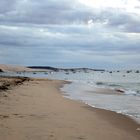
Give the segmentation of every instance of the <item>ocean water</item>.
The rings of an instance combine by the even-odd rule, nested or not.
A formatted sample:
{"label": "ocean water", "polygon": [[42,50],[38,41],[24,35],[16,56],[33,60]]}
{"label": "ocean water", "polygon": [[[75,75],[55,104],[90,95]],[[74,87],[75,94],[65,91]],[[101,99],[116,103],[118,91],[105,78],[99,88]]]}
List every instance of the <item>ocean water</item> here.
{"label": "ocean water", "polygon": [[88,70],[90,71],[84,71],[70,72],[72,71],[67,72],[63,71],[55,72],[47,72],[49,73],[42,72],[38,72],[34,73],[30,72],[18,73],[4,73],[4,75],[18,76],[39,77],[47,78],[52,79],[66,80],[71,81],[71,84],[66,84],[61,90],[66,93],[65,97],[68,98],[81,101],[93,107],[100,108],[113,111],[127,115],[131,116],[134,119],[140,123],[140,73],[135,71],[136,70],[130,71],[117,71],[111,72],[107,71],[103,72],[99,71],[94,71]]}

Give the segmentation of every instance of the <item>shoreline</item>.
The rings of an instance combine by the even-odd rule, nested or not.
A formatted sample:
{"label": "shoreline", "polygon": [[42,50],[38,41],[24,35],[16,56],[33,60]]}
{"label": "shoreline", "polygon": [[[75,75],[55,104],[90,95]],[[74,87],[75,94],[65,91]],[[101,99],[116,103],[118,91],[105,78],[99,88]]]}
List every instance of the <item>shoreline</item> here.
{"label": "shoreline", "polygon": [[[63,97],[63,93],[60,88],[69,83],[65,81],[55,80],[38,79],[36,78],[32,79],[31,80],[22,84],[23,85],[12,88],[9,92],[13,94],[8,94],[7,99],[3,98],[0,99],[1,108],[0,111],[0,126],[4,126],[6,127],[1,127],[0,132],[0,138],[7,140],[18,140],[21,138],[24,140],[28,140],[26,136],[30,137],[32,139],[37,140],[39,135],[42,140],[48,139],[49,140],[57,138],[61,140],[66,139],[66,140],[73,139],[87,139],[92,140],[93,138],[101,140],[102,139],[121,140],[125,139],[130,140],[138,140],[140,137],[140,130],[139,132],[140,125],[130,118],[125,115],[119,114],[115,112],[102,109],[98,109],[77,101],[69,99]],[[26,133],[26,128],[29,132],[33,132],[33,129],[38,135],[38,136],[31,134]],[[6,124],[4,123],[6,119]],[[47,135],[44,134],[47,133]]]}
{"label": "shoreline", "polygon": [[[89,104],[88,104],[85,102],[84,101],[71,98],[68,97],[70,97],[68,93],[67,95],[67,92],[62,90],[61,89],[60,87],[60,92],[63,92],[61,93],[64,98],[75,101],[76,102],[82,103],[86,105],[88,107],[86,108],[91,108],[91,111],[93,108],[94,111],[101,112],[99,111],[103,112],[111,112],[109,113],[114,114],[122,116],[128,118],[126,119],[130,119],[130,120],[138,125],[140,125],[140,122],[136,119],[138,118],[134,118],[134,116],[126,115],[128,114],[119,113],[115,111],[103,108],[95,107],[97,106],[92,106]],[[99,94],[107,94],[109,90],[104,88],[106,91],[103,91],[103,89],[101,89],[102,91],[103,92]],[[66,85],[65,84],[69,84],[73,83],[69,81],[65,81],[68,83],[65,83],[63,87],[62,88]],[[121,93],[116,91],[117,94],[121,94]],[[115,93],[108,93],[110,94],[114,94]],[[88,91],[86,92],[90,92],[92,91]],[[98,91],[97,89],[96,93]],[[111,90],[109,91],[111,92]],[[102,113],[104,114],[106,113]]]}
{"label": "shoreline", "polygon": [[[65,92],[64,97],[65,97],[72,100],[83,102],[85,104],[89,105],[89,106],[94,108],[101,109],[114,112],[118,114],[121,114],[126,116],[132,119],[138,123],[139,125],[140,123],[140,119],[139,115],[136,115],[134,111],[131,115],[131,110],[130,110],[127,112],[123,111],[126,109],[118,105],[120,107],[116,109],[115,110],[116,105],[114,108],[110,108],[114,100],[115,101],[116,97],[121,97],[123,95],[127,95],[125,94],[124,94],[123,90],[119,90],[119,88],[112,89],[108,87],[92,87],[92,89],[88,87],[87,89],[86,85],[84,85],[81,86],[79,83],[75,85],[75,82],[71,82],[70,85],[67,86],[62,89],[62,93],[63,91]],[[104,95],[108,95],[106,97],[109,95],[113,96],[115,98],[112,98],[113,100],[108,100],[108,103],[106,100],[103,102],[100,100],[99,99],[101,95],[101,99],[102,99],[102,95],[104,98]],[[94,99],[95,97],[95,101],[94,103]],[[119,102],[120,104],[121,106],[121,102]],[[103,106],[105,103],[105,107]],[[99,98],[98,95],[100,95]],[[90,97],[91,99],[91,100],[89,99]],[[135,97],[134,95],[133,97]],[[96,100],[97,98],[97,102]],[[134,107],[133,109],[135,109]],[[127,102],[128,104],[128,101]],[[101,104],[98,104],[99,103]]]}

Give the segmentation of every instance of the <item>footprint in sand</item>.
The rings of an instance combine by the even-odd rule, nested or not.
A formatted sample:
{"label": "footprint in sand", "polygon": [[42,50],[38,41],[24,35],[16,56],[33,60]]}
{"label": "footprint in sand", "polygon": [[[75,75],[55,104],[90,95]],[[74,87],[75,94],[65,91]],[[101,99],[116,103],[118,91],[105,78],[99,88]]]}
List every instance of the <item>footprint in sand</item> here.
{"label": "footprint in sand", "polygon": [[4,119],[9,118],[9,115],[0,115],[0,119]]}

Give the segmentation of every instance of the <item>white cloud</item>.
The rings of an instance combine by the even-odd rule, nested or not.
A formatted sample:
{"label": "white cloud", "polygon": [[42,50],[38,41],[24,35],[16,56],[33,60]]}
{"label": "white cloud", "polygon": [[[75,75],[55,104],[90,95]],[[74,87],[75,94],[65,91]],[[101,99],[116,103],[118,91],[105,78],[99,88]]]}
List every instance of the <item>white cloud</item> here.
{"label": "white cloud", "polygon": [[140,9],[135,8],[140,6],[140,1],[136,0],[114,0],[116,1],[110,0],[79,0],[80,3],[81,1],[81,3],[86,5],[90,7],[97,8],[105,8],[103,7],[110,8],[108,7],[113,8],[117,8],[126,10],[128,12],[133,12],[139,14],[140,14]]}

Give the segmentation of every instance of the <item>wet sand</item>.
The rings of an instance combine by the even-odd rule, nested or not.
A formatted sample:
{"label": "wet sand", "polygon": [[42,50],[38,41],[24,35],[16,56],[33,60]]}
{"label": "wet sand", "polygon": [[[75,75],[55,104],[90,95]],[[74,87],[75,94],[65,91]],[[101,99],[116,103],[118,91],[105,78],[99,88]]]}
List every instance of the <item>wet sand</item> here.
{"label": "wet sand", "polygon": [[6,94],[6,97],[0,97],[0,140],[78,140],[82,139],[89,140],[140,140],[140,125],[135,122],[131,119],[123,115],[114,112],[98,109],[93,108],[86,105],[82,103],[67,99],[63,97],[59,89],[62,87],[65,82],[63,81],[50,80],[38,79],[33,79],[29,81],[25,81],[22,85],[13,87],[11,90],[1,91],[0,94]]}

